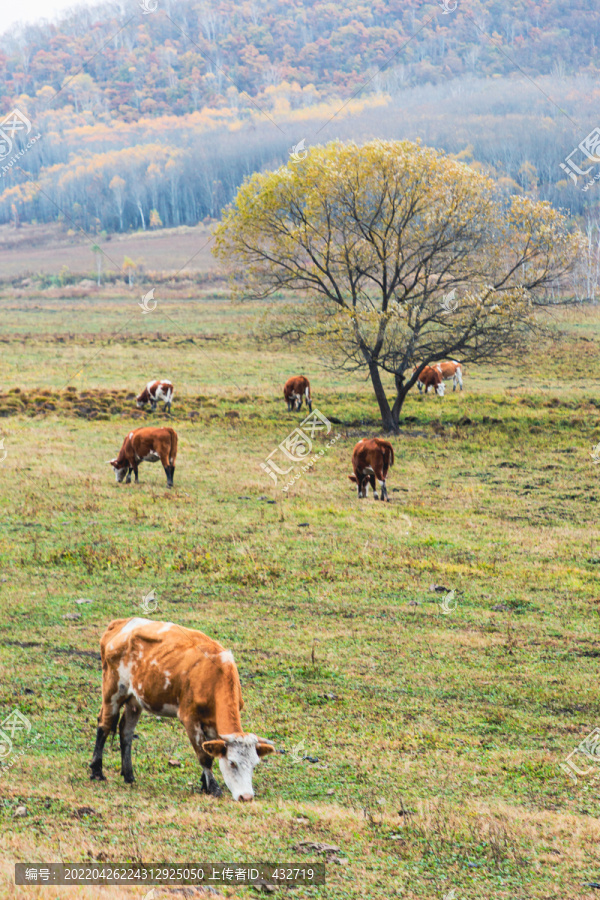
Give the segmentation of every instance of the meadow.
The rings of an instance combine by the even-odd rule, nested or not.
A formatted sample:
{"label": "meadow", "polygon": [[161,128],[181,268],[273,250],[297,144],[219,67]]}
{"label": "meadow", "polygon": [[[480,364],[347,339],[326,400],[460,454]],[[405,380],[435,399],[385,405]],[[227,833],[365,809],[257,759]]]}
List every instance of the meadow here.
{"label": "meadow", "polygon": [[[408,397],[389,478],[390,504],[358,499],[348,478],[352,448],[360,437],[380,434],[376,405],[368,383],[283,344],[257,347],[250,336],[258,308],[230,305],[223,285],[186,286],[166,294],[152,314],[142,315],[137,288],[107,287],[95,293],[59,287],[18,289],[4,283],[0,292],[0,435],[7,455],[0,467],[0,715],[19,708],[39,737],[8,771],[0,772],[0,897],[143,898],[149,888],[14,887],[15,861],[327,862],[326,886],[291,890],[293,898],[432,898],[460,900],[592,900],[599,862],[598,783],[593,772],[573,783],[558,766],[598,723],[598,471],[591,453],[600,439],[599,309],[587,308],[556,314],[556,337],[510,365],[467,368],[464,393]],[[111,619],[143,614],[142,599],[154,590],[158,607],[152,616],[200,629],[234,651],[245,701],[243,727],[273,740],[278,750],[255,773],[256,802],[243,805],[198,794],[199,769],[179,722],[142,715],[134,748],[135,784],[124,785],[117,742],[105,755],[106,783],[88,781],[101,686],[98,640]],[[139,486],[117,485],[108,463],[131,427],[168,418],[135,409],[134,397],[150,377],[168,377],[176,384],[171,423],[180,436],[174,490],[167,491],[161,466],[141,465]],[[286,412],[280,388],[288,375],[302,372],[311,379],[315,407],[334,420],[335,444],[286,493],[259,466],[304,416]],[[217,887],[222,897],[258,896],[258,888]],[[449,614],[440,603],[448,591],[455,591]],[[159,887],[155,897],[184,896]]]}

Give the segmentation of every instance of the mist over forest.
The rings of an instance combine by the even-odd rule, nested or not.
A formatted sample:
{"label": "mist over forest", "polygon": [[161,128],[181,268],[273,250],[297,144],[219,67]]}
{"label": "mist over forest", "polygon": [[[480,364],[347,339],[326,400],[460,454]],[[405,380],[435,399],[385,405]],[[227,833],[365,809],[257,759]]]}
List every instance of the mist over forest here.
{"label": "mist over forest", "polygon": [[598,204],[595,190],[560,165],[597,125],[600,11],[591,0],[580,4],[576,15],[562,2],[529,3],[461,2],[446,15],[442,3],[384,1],[366,6],[354,0],[341,6],[321,2],[247,3],[160,0],[154,12],[145,15],[137,2],[107,3],[74,11],[55,24],[23,26],[6,34],[0,54],[0,110],[5,119],[16,109],[25,118],[11,134],[7,127],[0,165],[0,223],[54,222],[93,233],[192,225],[218,216],[248,174],[287,163],[291,149],[302,140],[306,148],[332,140],[419,139],[494,174],[507,193],[526,192],[568,210],[586,228],[597,226]]}

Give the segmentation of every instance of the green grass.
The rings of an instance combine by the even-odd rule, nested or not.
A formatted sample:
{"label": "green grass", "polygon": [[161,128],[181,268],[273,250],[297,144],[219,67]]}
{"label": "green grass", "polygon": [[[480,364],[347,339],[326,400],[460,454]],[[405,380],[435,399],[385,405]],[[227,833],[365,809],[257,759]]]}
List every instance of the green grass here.
{"label": "green grass", "polygon": [[[568,336],[552,352],[542,347],[518,368],[468,368],[463,394],[409,398],[389,480],[391,504],[358,501],[349,480],[351,451],[358,437],[379,433],[376,405],[367,384],[281,346],[257,350],[248,339],[249,310],[237,321],[231,307],[207,294],[201,303],[174,299],[160,325],[141,315],[120,339],[107,340],[127,316],[111,298],[89,305],[94,327],[85,328],[86,306],[66,340],[59,340],[70,301],[47,300],[40,312],[6,297],[12,324],[3,326],[0,431],[8,455],[0,467],[0,714],[19,707],[41,737],[0,780],[3,896],[30,897],[42,889],[10,887],[15,860],[315,861],[324,857],[294,849],[306,839],[337,845],[343,862],[328,861],[326,887],[294,889],[295,898],[441,898],[455,887],[457,898],[589,898],[584,882],[598,881],[598,787],[591,775],[573,785],[557,766],[598,723],[598,470],[589,454],[600,439],[596,337],[600,314],[590,310],[563,317]],[[142,716],[134,749],[135,785],[122,784],[117,751],[107,752],[104,785],[87,780],[101,690],[98,640],[110,619],[141,614],[141,599],[155,589],[159,617],[198,628],[234,650],[245,700],[242,724],[286,749],[256,769],[254,805],[209,799],[194,791],[199,772],[180,723]],[[165,418],[138,412],[131,398],[155,374],[172,378],[176,391],[171,422],[180,436],[174,491],[166,491],[163,469],[143,463],[138,486],[117,486],[108,464],[130,426]],[[286,376],[303,370],[310,377],[317,409],[340,420],[332,432],[342,437],[287,493],[272,484],[259,465],[302,417],[288,414],[279,393]],[[44,889],[43,896],[98,897],[98,888]],[[434,583],[456,591],[456,610],[445,616]],[[102,889],[102,897],[143,896],[147,889]],[[299,743],[317,762],[294,762],[290,753]],[[254,896],[249,889],[222,888],[227,896]],[[72,814],[83,806],[96,812],[80,819]],[[18,804],[27,806],[27,817],[13,818]],[[223,335],[221,342],[201,341],[206,334]]]}

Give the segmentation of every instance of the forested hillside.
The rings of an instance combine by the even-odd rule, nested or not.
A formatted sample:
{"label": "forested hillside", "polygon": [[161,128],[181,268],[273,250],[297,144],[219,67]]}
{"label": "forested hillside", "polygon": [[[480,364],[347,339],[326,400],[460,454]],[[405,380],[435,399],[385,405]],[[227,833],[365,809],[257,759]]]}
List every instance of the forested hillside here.
{"label": "forested hillside", "polygon": [[[31,27],[3,41],[0,59],[4,111],[25,94],[33,104],[32,112],[51,102],[54,108],[72,105],[76,113],[84,109],[99,117],[115,114],[129,122],[142,116],[191,113],[207,106],[229,105],[243,91],[272,105],[280,89],[293,106],[312,104],[317,97],[349,96],[392,57],[389,67],[367,90],[394,90],[405,85],[439,81],[469,73],[484,76],[513,73],[515,64],[531,75],[547,74],[557,69],[567,75],[583,70],[594,73],[600,68],[600,5],[594,0],[542,0],[533,3],[526,0],[461,0],[453,13],[446,15],[437,3],[420,0],[342,0],[333,4],[330,0],[206,0],[160,0],[155,14],[143,15],[137,4],[101,4],[93,11],[84,8],[51,28]],[[53,96],[87,59],[85,73],[69,83],[54,101]]]}
{"label": "forested hillside", "polygon": [[285,162],[291,146],[304,138],[308,145],[336,138],[417,137],[493,169],[509,190],[529,190],[581,215],[597,202],[566,177],[559,164],[597,123],[600,9],[595,0],[524,2],[458,0],[457,9],[445,14],[441,4],[410,0],[347,0],[343,3],[307,0],[234,2],[230,0],[146,0],[148,15],[136,0],[80,9],[54,25],[23,27],[4,35],[0,57],[0,107],[4,116],[17,108],[32,125],[9,136],[10,150],[0,158],[0,222],[64,220],[65,227],[97,232],[190,224],[218,215],[247,173]]}

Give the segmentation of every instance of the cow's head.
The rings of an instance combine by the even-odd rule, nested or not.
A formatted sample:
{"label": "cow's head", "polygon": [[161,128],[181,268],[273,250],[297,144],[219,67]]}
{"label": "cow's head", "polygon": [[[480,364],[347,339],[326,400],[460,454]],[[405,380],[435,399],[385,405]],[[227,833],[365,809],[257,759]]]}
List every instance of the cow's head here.
{"label": "cow's head", "polygon": [[438,395],[443,397],[445,393],[445,385],[443,381],[440,381],[436,386],[436,392]]}
{"label": "cow's head", "polygon": [[136,404],[137,408],[142,408],[146,405],[146,400],[144,399],[144,395],[142,394],[136,398]]}
{"label": "cow's head", "polygon": [[218,761],[225,783],[233,795],[234,800],[249,801],[253,799],[254,793],[252,782],[252,777],[254,769],[262,757],[275,751],[273,745],[259,738],[253,734],[232,734],[222,738],[202,743],[203,750]]}
{"label": "cow's head", "polygon": [[117,483],[121,483],[124,479],[128,469],[127,463],[122,467],[120,467],[116,458],[108,462],[114,469]]}

